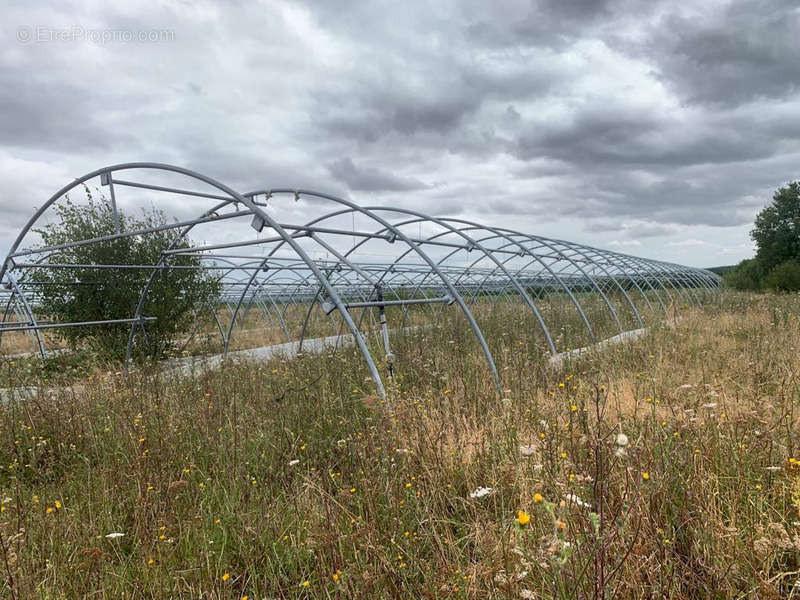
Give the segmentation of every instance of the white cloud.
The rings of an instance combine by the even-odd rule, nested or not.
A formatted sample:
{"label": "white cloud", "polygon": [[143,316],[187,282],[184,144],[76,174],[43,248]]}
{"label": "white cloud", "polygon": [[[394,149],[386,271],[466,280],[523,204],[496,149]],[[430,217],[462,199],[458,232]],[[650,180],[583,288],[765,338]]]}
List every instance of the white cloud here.
{"label": "white cloud", "polygon": [[707,242],[703,240],[695,239],[688,239],[676,240],[667,242],[667,246],[678,247],[696,247],[707,246],[712,245]]}
{"label": "white cloud", "polygon": [[643,244],[638,240],[614,240],[608,242],[608,246],[621,247],[639,247]]}

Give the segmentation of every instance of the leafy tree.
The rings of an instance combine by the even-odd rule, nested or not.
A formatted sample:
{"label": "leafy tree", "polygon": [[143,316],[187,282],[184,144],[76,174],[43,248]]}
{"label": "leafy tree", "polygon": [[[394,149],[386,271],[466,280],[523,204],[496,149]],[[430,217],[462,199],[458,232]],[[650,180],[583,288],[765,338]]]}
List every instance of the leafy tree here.
{"label": "leafy tree", "polygon": [[794,290],[795,265],[800,264],[800,181],[796,181],[778,189],[774,194],[772,203],[761,211],[756,217],[754,227],[750,234],[757,246],[756,258],[742,261],[736,268],[725,274],[724,279],[727,285],[736,289],[748,289],[752,290],[769,289],[789,291]]}
{"label": "leafy tree", "polygon": [[[58,250],[48,255],[41,268],[31,269],[30,279],[38,284],[37,304],[41,312],[60,322],[92,321],[133,318],[142,291],[153,269],[95,269],[88,265],[156,265],[177,235],[177,229],[168,230],[75,246]],[[169,258],[169,267],[194,267],[157,270],[143,307],[143,316],[157,318],[146,323],[146,336],[137,335],[137,355],[157,357],[164,355],[178,336],[186,331],[206,306],[218,297],[219,285],[208,272],[199,269],[200,260],[193,256],[177,255]],[[58,220],[35,231],[41,235],[41,248],[116,234],[116,227],[111,206],[105,201],[95,201],[87,187],[88,205],[77,205],[68,199],[55,207]],[[110,358],[124,358],[131,323],[69,327],[54,330],[74,348],[84,344]],[[166,225],[163,212],[151,209],[137,218],[118,212],[122,232]],[[185,238],[176,248],[189,248],[191,243]],[[56,264],[86,265],[60,269]]]}
{"label": "leafy tree", "polygon": [[778,265],[787,261],[800,259],[800,182],[795,181],[777,190],[773,196],[773,202],[757,215],[754,228],[751,232],[751,236],[757,245],[756,259],[760,262],[764,272],[768,272]]}

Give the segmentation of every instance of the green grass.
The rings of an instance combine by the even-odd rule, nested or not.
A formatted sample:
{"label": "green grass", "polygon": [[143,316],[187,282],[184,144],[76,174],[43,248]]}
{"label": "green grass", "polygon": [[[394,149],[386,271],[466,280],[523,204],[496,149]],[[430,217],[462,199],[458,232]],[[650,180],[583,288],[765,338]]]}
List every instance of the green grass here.
{"label": "green grass", "polygon": [[[800,399],[800,299],[796,296],[724,295],[701,310],[683,309],[677,326],[656,326],[646,337],[551,371],[533,318],[506,303],[479,315],[507,389],[500,398],[465,321],[452,309],[438,327],[393,340],[399,375],[390,385],[386,402],[376,399],[363,361],[353,350],[265,364],[232,363],[222,370],[186,376],[142,371],[126,375],[88,369],[60,379],[4,363],[2,380],[41,384],[34,400],[12,400],[0,408],[0,596],[10,598],[384,598],[642,598],[800,598],[800,482],[798,410]],[[469,497],[481,485],[494,490],[482,498]],[[628,446],[617,445],[618,433],[628,436]]]}

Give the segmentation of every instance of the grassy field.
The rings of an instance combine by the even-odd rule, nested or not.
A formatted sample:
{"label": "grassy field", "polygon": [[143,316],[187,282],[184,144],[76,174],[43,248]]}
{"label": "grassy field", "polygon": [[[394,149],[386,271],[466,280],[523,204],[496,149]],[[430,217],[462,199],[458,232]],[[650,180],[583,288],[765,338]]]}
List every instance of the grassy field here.
{"label": "grassy field", "polygon": [[265,364],[235,363],[222,370],[189,376],[141,371],[128,375],[77,364],[68,379],[5,360],[0,375],[4,381],[41,385],[34,400],[9,400],[0,409],[0,598],[127,598],[260,599],[293,598],[800,598],[800,317],[800,297],[724,294],[702,309],[681,308],[678,323],[654,327],[644,338],[550,370],[529,319],[504,306],[480,316],[507,389],[499,398],[470,332],[455,310],[438,326],[394,339],[398,372],[385,402],[376,399],[362,359],[351,350]]}

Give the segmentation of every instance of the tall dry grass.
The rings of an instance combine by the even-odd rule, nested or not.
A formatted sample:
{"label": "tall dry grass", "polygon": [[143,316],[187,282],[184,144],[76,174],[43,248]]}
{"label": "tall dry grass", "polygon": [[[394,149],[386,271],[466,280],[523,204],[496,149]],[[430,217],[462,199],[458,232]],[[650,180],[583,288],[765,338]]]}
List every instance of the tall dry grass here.
{"label": "tall dry grass", "polygon": [[[606,598],[800,598],[800,430],[797,411],[800,400],[800,297],[725,294],[701,310],[682,307],[677,325],[655,327],[645,337],[566,364],[562,372],[548,369],[545,349],[530,317],[503,305],[480,315],[507,390],[498,398],[480,352],[463,320],[454,310],[437,326],[394,337],[398,373],[385,402],[374,397],[363,361],[352,350],[262,364],[235,363],[217,371],[187,375],[140,371],[128,375],[81,366],[67,379],[49,373],[34,399],[9,399],[0,409],[0,594],[10,598]],[[33,384],[43,373],[7,361],[2,368],[5,381]]]}

